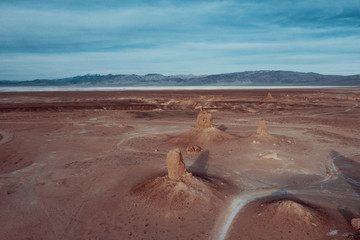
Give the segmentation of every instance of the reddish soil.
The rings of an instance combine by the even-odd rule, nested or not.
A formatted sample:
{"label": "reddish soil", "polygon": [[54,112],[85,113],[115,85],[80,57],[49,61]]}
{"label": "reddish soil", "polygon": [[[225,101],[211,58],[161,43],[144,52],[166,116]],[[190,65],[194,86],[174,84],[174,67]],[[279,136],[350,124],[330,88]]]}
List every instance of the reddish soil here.
{"label": "reddish soil", "polygon": [[[93,92],[62,92],[0,93],[0,239],[212,239],[219,217],[236,197],[264,189],[283,190],[285,194],[260,198],[246,205],[236,216],[227,235],[227,239],[359,239],[350,223],[352,218],[360,217],[360,104],[360,88],[332,89],[292,89],[270,90],[273,99],[267,99],[268,90]],[[188,173],[193,173],[179,180],[169,179],[166,174],[166,156],[169,150],[180,147]],[[204,129],[199,134],[194,129],[201,105],[212,115],[212,133]],[[254,137],[260,120],[265,120],[269,133],[275,140],[267,141]],[[201,152],[187,152],[186,148],[193,145],[200,146]]]}

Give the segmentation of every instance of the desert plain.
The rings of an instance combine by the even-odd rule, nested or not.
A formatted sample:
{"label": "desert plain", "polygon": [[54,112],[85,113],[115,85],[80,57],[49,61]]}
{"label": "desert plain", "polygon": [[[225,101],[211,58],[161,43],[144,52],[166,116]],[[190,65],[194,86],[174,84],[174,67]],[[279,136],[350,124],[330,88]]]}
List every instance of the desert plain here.
{"label": "desert plain", "polygon": [[[0,239],[212,239],[293,239],[360,239],[360,127],[360,88],[318,88],[314,89],[200,90],[176,91],[0,92]],[[168,159],[173,155],[184,167],[176,177],[170,177]]]}

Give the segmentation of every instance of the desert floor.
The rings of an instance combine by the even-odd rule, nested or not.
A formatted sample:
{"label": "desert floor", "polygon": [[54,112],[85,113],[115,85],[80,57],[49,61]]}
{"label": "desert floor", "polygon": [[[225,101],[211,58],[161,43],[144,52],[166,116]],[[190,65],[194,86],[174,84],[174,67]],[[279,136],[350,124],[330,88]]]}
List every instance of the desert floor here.
{"label": "desert floor", "polygon": [[[360,88],[326,89],[288,89],[270,90],[273,98],[267,98],[268,90],[177,91],[61,92],[0,93],[0,239],[232,239],[360,239],[350,223],[351,219],[360,216]],[[188,172],[192,173],[188,180],[176,181],[167,179],[166,156],[168,151],[180,147]],[[185,133],[193,129],[201,105],[212,115],[214,128],[197,136]],[[271,137],[263,138],[255,136],[260,120],[265,120]],[[202,152],[187,152],[187,146],[201,146]]]}

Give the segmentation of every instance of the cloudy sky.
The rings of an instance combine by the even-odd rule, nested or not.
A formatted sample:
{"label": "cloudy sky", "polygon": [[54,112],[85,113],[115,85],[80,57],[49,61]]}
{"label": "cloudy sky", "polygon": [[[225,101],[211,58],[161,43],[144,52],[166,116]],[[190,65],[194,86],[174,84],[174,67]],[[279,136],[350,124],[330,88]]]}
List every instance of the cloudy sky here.
{"label": "cloudy sky", "polygon": [[0,0],[0,80],[27,80],[39,78],[59,78],[85,74],[132,73],[137,74],[158,73],[167,75],[176,74],[206,74],[255,70],[287,70],[347,75],[360,74],[360,0],[315,0],[289,1],[285,0],[213,1],[180,0],[176,1],[164,0],[159,1],[143,0],[124,1],[120,0],[90,0],[84,1],[62,0]]}

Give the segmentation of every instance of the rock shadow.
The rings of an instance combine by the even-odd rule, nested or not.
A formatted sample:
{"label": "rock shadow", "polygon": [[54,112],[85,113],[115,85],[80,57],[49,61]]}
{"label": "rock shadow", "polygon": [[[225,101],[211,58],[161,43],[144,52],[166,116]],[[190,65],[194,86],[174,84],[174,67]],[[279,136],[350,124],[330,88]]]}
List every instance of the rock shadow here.
{"label": "rock shadow", "polygon": [[219,126],[218,129],[222,131],[226,131],[228,128],[223,124]]}
{"label": "rock shadow", "polygon": [[154,115],[152,113],[146,112],[135,112],[134,115],[135,118],[138,119],[146,119],[150,120],[154,119]]}
{"label": "rock shadow", "polygon": [[195,175],[207,176],[208,166],[209,157],[210,153],[209,150],[205,150],[207,151],[202,152],[195,161],[187,170]]}

